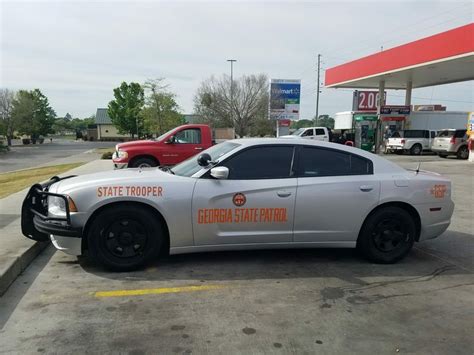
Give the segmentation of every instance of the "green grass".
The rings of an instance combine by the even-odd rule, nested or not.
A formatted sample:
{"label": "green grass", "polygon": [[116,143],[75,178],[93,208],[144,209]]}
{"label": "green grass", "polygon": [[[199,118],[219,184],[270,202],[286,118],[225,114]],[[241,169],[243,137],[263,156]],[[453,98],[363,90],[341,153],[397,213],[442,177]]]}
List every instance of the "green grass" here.
{"label": "green grass", "polygon": [[24,170],[13,172],[9,172],[0,174],[0,199],[19,191],[36,183],[44,181],[55,175],[65,172],[84,164],[84,162],[64,164]]}

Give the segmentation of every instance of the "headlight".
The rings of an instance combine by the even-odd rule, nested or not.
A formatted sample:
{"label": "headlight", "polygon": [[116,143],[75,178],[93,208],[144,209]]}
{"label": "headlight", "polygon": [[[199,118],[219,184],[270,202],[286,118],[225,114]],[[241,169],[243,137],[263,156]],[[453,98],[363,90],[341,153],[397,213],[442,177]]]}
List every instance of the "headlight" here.
{"label": "headlight", "polygon": [[66,208],[64,199],[57,196],[48,196],[48,213],[49,215],[60,216],[66,216]]}
{"label": "headlight", "polygon": [[[64,199],[60,197],[56,196],[48,196],[48,214],[53,216],[64,217],[66,216],[66,203]],[[68,203],[70,212],[77,212],[77,209],[74,202],[71,198],[67,196]]]}
{"label": "headlight", "polygon": [[124,151],[118,150],[117,153],[117,157],[120,159],[126,158],[128,157],[128,153]]}

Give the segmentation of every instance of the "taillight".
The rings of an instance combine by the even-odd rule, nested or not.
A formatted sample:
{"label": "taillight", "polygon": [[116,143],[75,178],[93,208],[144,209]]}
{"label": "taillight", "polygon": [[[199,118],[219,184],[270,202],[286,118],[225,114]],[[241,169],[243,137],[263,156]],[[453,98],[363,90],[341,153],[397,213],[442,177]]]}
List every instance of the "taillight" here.
{"label": "taillight", "polygon": [[450,140],[450,144],[455,144],[455,136],[453,135]]}
{"label": "taillight", "polygon": [[405,144],[405,140],[403,138],[401,141],[401,144]]}

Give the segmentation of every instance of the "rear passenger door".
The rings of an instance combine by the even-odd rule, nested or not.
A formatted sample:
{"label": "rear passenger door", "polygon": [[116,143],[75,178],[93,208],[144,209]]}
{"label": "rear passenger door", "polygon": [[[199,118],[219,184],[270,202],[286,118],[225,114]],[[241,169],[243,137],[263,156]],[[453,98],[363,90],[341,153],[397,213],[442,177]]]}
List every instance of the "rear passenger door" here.
{"label": "rear passenger door", "polygon": [[368,213],[378,204],[380,192],[380,183],[373,174],[373,163],[368,159],[351,153],[333,149],[309,146],[302,146],[297,149],[297,167],[296,172],[298,181],[297,194],[295,205],[294,242],[354,242],[357,238],[361,226]]}
{"label": "rear passenger door", "polygon": [[324,141],[328,141],[329,139],[327,132],[322,128],[316,128],[315,131],[315,140]]}

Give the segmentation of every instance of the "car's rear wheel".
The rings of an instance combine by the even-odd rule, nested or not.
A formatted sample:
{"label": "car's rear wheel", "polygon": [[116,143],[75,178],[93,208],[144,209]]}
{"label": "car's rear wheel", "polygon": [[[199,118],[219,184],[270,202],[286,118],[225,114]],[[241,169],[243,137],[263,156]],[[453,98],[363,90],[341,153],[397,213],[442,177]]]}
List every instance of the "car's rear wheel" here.
{"label": "car's rear wheel", "polygon": [[422,152],[422,146],[419,144],[415,144],[410,150],[410,154],[413,155],[420,155]]}
{"label": "car's rear wheel", "polygon": [[90,255],[101,264],[107,268],[116,271],[127,271],[134,270],[143,266],[153,259],[157,258],[164,244],[164,237],[163,228],[158,218],[150,211],[144,207],[136,206],[120,206],[116,205],[105,209],[96,216],[93,221],[88,233],[88,244]]}
{"label": "car's rear wheel", "polygon": [[469,152],[467,146],[463,146],[459,148],[456,155],[458,159],[468,159],[469,155]]}
{"label": "car's rear wheel", "polygon": [[438,156],[442,158],[447,158],[447,154],[438,153]]}
{"label": "car's rear wheel", "polygon": [[403,150],[394,150],[395,154],[400,155],[404,154],[403,153]]}
{"label": "car's rear wheel", "polygon": [[133,161],[132,162],[130,167],[135,168],[141,168],[154,167],[158,166],[157,162],[153,159],[146,157],[141,157],[143,158],[139,158]]}
{"label": "car's rear wheel", "polygon": [[359,236],[357,245],[359,249],[365,257],[374,262],[387,264],[396,262],[404,258],[410,251],[414,243],[416,231],[416,226],[414,221],[410,214],[402,208],[396,207],[384,207],[371,214],[364,223]]}

